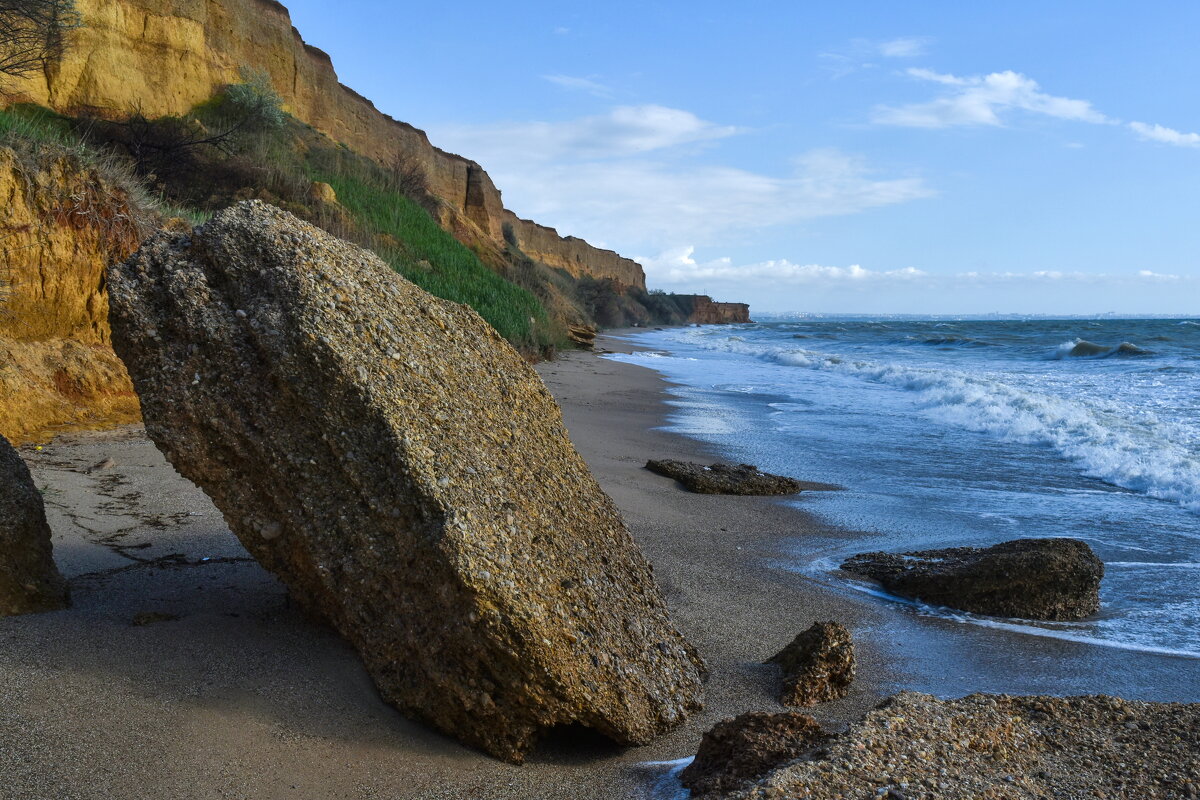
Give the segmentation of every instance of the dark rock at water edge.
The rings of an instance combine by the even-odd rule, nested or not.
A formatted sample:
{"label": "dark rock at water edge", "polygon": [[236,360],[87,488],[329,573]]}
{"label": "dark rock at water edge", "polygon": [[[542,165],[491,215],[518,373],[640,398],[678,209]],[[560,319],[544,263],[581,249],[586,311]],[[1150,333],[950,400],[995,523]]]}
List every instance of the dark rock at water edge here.
{"label": "dark rock at water edge", "polygon": [[703,736],[694,761],[680,773],[681,783],[697,797],[725,794],[761,777],[781,765],[819,748],[828,739],[827,735],[812,717],[795,712],[750,712],[718,723]]}
{"label": "dark rock at water edge", "polygon": [[579,722],[623,744],[645,744],[701,706],[703,662],[674,626],[648,564],[566,435],[560,410],[532,368],[470,308],[433,297],[397,275],[378,258],[270,206],[252,201],[229,208],[192,233],[161,231],[109,275],[114,346],[128,366],[142,403],[147,432],[176,468],[208,493],[249,552],[279,577],[305,609],[326,619],[357,648],[385,701],[503,759],[521,762],[543,730]]}
{"label": "dark rock at water edge", "polygon": [[6,438],[0,436],[0,616],[50,611],[65,608],[69,601],[67,585],[54,563],[52,554],[51,531],[47,522],[43,499],[34,482],[27,466]]}
{"label": "dark rock at water edge", "polygon": [[783,674],[780,701],[784,705],[805,707],[842,698],[846,695],[855,676],[855,658],[852,637],[848,629],[836,622],[818,622],[800,634],[786,647],[767,662],[779,665]]}
{"label": "dark rock at water edge", "polygon": [[986,548],[961,547],[896,554],[877,552],[856,555],[843,563],[841,569],[879,581],[889,591],[929,603],[987,615],[1045,620],[1078,620],[1099,609],[1099,586],[1104,573],[1103,564],[1084,541],[1068,538],[1016,539]]}
{"label": "dark rock at water edge", "polygon": [[661,460],[649,460],[646,465],[647,469],[658,474],[675,479],[691,492],[707,494],[750,495],[786,495],[800,492],[804,486],[801,482],[791,478],[762,472],[755,466],[746,464],[735,465],[721,464],[704,465],[667,459]]}

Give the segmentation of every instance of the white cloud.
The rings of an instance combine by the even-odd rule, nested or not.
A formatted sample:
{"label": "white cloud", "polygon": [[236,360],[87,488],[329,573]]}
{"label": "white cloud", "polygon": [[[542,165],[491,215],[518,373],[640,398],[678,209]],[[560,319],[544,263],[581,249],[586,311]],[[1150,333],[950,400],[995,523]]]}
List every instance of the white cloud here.
{"label": "white cloud", "polygon": [[1129,123],[1129,127],[1143,139],[1177,146],[1192,147],[1200,147],[1200,133],[1185,133],[1157,124],[1152,125],[1136,121]]}
{"label": "white cloud", "polygon": [[871,119],[878,124],[912,127],[939,128],[962,125],[1002,125],[1001,114],[1007,111],[1020,110],[1061,119],[1097,123],[1111,122],[1108,118],[1093,108],[1089,101],[1055,96],[1044,93],[1033,79],[1010,70],[979,76],[962,77],[923,69],[912,68],[906,71],[911,77],[949,87],[943,95],[931,101],[900,106],[879,106],[875,110]]}
{"label": "white cloud", "polygon": [[846,267],[797,263],[784,259],[737,265],[726,257],[700,262],[695,259],[695,246],[682,246],[665,250],[656,256],[638,258],[646,269],[650,283],[692,290],[715,286],[724,289],[804,286],[814,290],[858,289],[873,290],[911,286],[943,291],[1004,286],[1043,285],[1141,286],[1196,279],[1173,274],[1159,273],[1143,269],[1134,273],[1112,274],[1054,270],[1041,270],[1029,272],[988,272],[972,271],[944,274],[936,274],[912,267],[884,270],[874,270],[855,264]]}
{"label": "white cloud", "polygon": [[603,241],[621,251],[662,248],[676,242],[711,243],[727,235],[825,216],[847,214],[933,195],[919,177],[877,177],[862,159],[834,150],[812,150],[794,159],[789,171],[775,176],[696,159],[697,148],[740,132],[738,128],[710,123],[689,112],[657,106],[619,107],[607,114],[554,123],[538,122],[477,126],[456,126],[430,131],[431,139],[473,157],[485,166],[498,186],[504,187],[506,204],[520,214],[593,242]]}
{"label": "white cloud", "polygon": [[561,26],[553,28],[553,32],[557,35],[565,35],[570,34],[571,30],[569,27]]}
{"label": "white cloud", "polygon": [[467,154],[487,167],[524,163],[553,161],[559,159],[593,159],[630,156],[687,144],[703,143],[734,135],[740,129],[706,122],[690,112],[656,105],[618,106],[606,114],[558,122],[526,122],[479,125],[453,125],[431,130],[435,142]]}
{"label": "white cloud", "polygon": [[924,55],[930,40],[926,37],[902,37],[879,43],[877,48],[880,55],[890,58],[911,58]]}
{"label": "white cloud", "polygon": [[887,271],[873,271],[857,265],[842,267],[794,263],[785,259],[768,261],[745,265],[734,265],[730,259],[722,258],[699,264],[693,259],[694,247],[688,246],[666,251],[655,257],[639,259],[653,282],[672,285],[710,281],[717,282],[756,282],[761,284],[871,286],[889,283],[909,282],[926,277],[927,273],[911,267]]}
{"label": "white cloud", "polygon": [[869,70],[879,67],[872,59],[881,58],[901,59],[917,57],[924,54],[928,45],[933,40],[928,37],[900,37],[894,39],[882,41],[863,38],[852,39],[844,49],[819,53],[818,57],[822,63],[822,68],[831,74],[834,79],[839,79],[861,70]]}
{"label": "white cloud", "polygon": [[597,97],[611,97],[612,89],[604,84],[585,78],[558,74],[541,76],[543,79],[566,89],[585,91]]}

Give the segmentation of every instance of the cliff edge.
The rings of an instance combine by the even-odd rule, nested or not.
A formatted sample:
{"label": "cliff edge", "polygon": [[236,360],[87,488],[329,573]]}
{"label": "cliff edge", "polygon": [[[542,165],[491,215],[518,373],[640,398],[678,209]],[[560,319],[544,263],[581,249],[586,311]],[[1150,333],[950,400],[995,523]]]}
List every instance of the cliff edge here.
{"label": "cliff edge", "polygon": [[645,288],[645,275],[639,263],[520,217],[504,208],[500,193],[484,169],[473,161],[435,148],[423,131],[381,113],[370,101],[340,83],[328,54],[304,42],[285,7],[273,0],[75,0],[85,26],[72,34],[71,44],[61,61],[17,83],[15,98],[49,107],[67,115],[89,114],[118,119],[136,110],[148,117],[183,114],[212,97],[222,87],[238,81],[241,67],[266,70],[290,114],[353,150],[384,164],[418,165],[425,174],[431,194],[437,198],[439,223],[483,255],[503,253],[506,228],[527,256],[574,275],[608,279],[624,287]]}

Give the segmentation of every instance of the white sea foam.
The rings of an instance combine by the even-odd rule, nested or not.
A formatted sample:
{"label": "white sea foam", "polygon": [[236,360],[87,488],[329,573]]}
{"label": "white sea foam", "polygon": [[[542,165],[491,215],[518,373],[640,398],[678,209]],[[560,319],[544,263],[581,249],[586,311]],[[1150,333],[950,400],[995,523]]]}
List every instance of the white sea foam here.
{"label": "white sea foam", "polygon": [[708,349],[744,354],[788,366],[834,372],[919,394],[918,403],[931,417],[1005,440],[1049,446],[1076,464],[1084,474],[1155,498],[1177,502],[1192,512],[1200,513],[1200,461],[1195,442],[1196,433],[1158,420],[1151,410],[1127,408],[1104,397],[1062,396],[1013,385],[984,373],[854,359],[818,351],[700,335],[691,338],[689,343]]}
{"label": "white sea foam", "polygon": [[942,606],[936,606],[893,594],[872,583],[865,583],[854,580],[847,583],[851,588],[868,595],[909,607],[920,614],[959,623],[1084,644],[1131,651],[1200,659],[1200,650],[1159,646],[1138,640],[1136,631],[1122,632],[1109,631],[1107,636],[1095,635],[1096,631],[1092,622],[1086,621],[1075,623],[1033,623],[1027,620],[984,616]]}
{"label": "white sea foam", "polygon": [[694,755],[683,758],[667,761],[651,761],[638,763],[637,767],[646,772],[650,773],[651,797],[655,800],[689,800],[691,792],[679,783],[679,774],[694,761]]}

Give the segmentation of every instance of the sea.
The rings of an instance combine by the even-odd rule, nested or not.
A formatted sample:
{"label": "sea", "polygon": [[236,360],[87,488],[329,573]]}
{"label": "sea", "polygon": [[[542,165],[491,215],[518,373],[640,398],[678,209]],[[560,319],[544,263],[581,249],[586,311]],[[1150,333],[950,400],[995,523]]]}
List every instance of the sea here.
{"label": "sea", "polygon": [[[1074,694],[1108,693],[1136,699],[1200,701],[1200,321],[1193,319],[980,319],[795,315],[754,324],[649,330],[626,337],[641,350],[607,357],[652,368],[670,381],[669,430],[706,442],[719,457],[802,479],[840,485],[843,491],[808,492],[784,501],[820,518],[830,529],[779,542],[779,558],[763,568],[797,572],[871,609],[865,629],[854,631],[889,663],[885,688],[957,696],[971,692]],[[1100,613],[1079,622],[1036,622],[980,616],[903,600],[837,569],[853,553],[987,545],[1022,537],[1074,537],[1088,542],[1105,564]]]}

